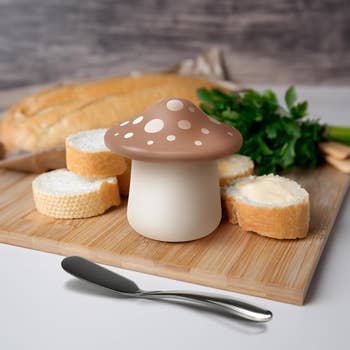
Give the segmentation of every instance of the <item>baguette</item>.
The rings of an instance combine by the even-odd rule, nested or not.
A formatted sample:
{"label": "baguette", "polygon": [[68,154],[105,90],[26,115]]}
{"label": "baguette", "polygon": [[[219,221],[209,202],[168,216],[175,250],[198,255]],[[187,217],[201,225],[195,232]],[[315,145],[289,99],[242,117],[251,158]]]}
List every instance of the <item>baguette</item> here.
{"label": "baguette", "polygon": [[64,219],[85,218],[95,216],[103,213],[109,208],[120,204],[120,200],[117,179],[113,177],[102,179],[83,178],[65,169],[60,169],[50,172],[44,173],[35,178],[32,184],[34,202],[36,207],[39,212],[47,216]]}
{"label": "baguette", "polygon": [[265,236],[280,239],[290,239],[303,238],[307,235],[309,227],[309,196],[306,190],[294,181],[279,176],[271,175],[259,176],[261,177],[254,176],[238,179],[225,188],[225,192],[226,208],[228,216],[230,222],[239,224],[245,231],[252,231]]}
{"label": "baguette", "polygon": [[225,186],[237,178],[247,176],[252,174],[254,170],[254,164],[250,157],[237,154],[232,155],[219,160],[218,163],[218,167],[220,183],[221,186]]}
{"label": "baguette", "polygon": [[105,145],[104,140],[104,136],[107,129],[92,129],[94,130],[82,131],[69,136],[66,140],[66,160],[67,168],[76,174],[89,177],[102,178],[119,175],[123,173],[127,170],[127,165],[125,159],[117,154],[111,152]]}
{"label": "baguette", "polygon": [[196,86],[200,81],[200,84],[207,83],[204,80],[187,76],[172,74],[145,74],[136,76],[126,76],[116,77],[108,79],[83,83],[65,85],[61,84],[41,91],[24,99],[20,102],[12,107],[10,111],[13,113],[17,113],[23,117],[30,117],[44,110],[53,106],[58,106],[68,104],[77,101],[92,101],[108,95],[119,95],[154,87],[174,84],[187,86],[194,83]]}
{"label": "baguette", "polygon": [[171,74],[155,74],[136,77],[125,77],[78,85],[58,86],[38,93],[23,100],[9,110],[5,115],[0,128],[1,138],[8,150],[19,149],[31,151],[36,151],[64,144],[65,138],[71,134],[79,131],[100,128],[106,128],[133,117],[143,111],[146,107],[160,99],[172,96],[187,98],[198,104],[196,90],[200,87],[214,87],[214,84],[202,79]]}

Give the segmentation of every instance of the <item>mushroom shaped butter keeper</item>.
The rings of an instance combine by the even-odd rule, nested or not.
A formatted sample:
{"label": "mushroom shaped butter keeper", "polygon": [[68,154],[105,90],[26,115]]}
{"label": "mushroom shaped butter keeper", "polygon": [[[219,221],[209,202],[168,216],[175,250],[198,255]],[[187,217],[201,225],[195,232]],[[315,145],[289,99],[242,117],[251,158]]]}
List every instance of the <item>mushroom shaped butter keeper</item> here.
{"label": "mushroom shaped butter keeper", "polygon": [[241,148],[242,140],[241,135],[236,129],[221,123],[209,117],[190,101],[180,98],[162,99],[148,108],[133,120],[126,121],[109,129],[105,135],[105,144],[112,151],[132,159],[131,179],[127,213],[129,224],[141,235],[157,240],[173,242],[194,240],[206,236],[215,230],[220,223],[222,210],[221,206],[219,180],[216,160],[233,153]]}

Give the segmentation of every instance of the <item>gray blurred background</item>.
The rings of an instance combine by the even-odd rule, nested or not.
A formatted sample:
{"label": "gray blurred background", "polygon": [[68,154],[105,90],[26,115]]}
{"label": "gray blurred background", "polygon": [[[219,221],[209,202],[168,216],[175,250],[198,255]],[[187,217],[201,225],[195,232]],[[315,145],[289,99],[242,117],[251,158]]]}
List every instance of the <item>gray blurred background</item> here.
{"label": "gray blurred background", "polygon": [[224,50],[228,70],[231,78],[244,83],[299,84],[327,84],[348,85],[350,80],[350,0],[270,0],[266,1],[194,0],[181,1],[133,0],[124,1],[98,0],[0,0],[0,90],[24,86],[68,80],[92,78],[125,73],[134,70],[153,71],[169,67],[184,58],[195,56],[215,44]]}

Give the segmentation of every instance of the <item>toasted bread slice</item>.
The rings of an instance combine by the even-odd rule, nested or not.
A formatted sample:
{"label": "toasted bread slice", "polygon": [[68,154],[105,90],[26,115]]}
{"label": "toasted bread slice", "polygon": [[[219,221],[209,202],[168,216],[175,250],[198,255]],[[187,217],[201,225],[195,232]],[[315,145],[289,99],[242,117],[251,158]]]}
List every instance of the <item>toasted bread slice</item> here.
{"label": "toasted bread slice", "polygon": [[263,176],[250,176],[245,178],[237,179],[225,188],[224,195],[227,213],[230,222],[239,224],[245,231],[252,231],[265,236],[281,239],[289,239],[302,238],[307,235],[309,227],[309,196],[306,190],[294,181],[286,178],[274,175],[267,175]]}
{"label": "toasted bread slice", "polygon": [[218,168],[220,181],[220,185],[223,186],[227,185],[235,179],[242,177],[247,176],[252,174],[254,170],[254,163],[250,157],[238,154],[234,154],[219,160],[218,163]]}
{"label": "toasted bread slice", "polygon": [[33,196],[36,207],[39,212],[50,217],[68,219],[92,217],[103,213],[111,207],[120,204],[120,199],[117,179],[113,177],[102,179],[85,178],[75,174],[65,169],[59,169],[53,171],[41,174],[32,182]]}
{"label": "toasted bread slice", "polygon": [[69,136],[66,140],[66,158],[67,168],[71,171],[81,176],[102,178],[119,175],[125,172],[127,168],[127,165],[125,159],[117,154],[111,152],[104,144],[104,135],[107,129],[93,129],[95,130],[82,131]]}

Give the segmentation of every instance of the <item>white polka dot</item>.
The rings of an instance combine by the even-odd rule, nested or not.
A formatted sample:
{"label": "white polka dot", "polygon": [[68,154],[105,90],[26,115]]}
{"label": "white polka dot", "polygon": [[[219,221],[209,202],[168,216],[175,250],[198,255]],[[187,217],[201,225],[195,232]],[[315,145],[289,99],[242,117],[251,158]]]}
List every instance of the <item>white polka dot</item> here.
{"label": "white polka dot", "polygon": [[197,146],[201,146],[202,144],[203,143],[199,140],[197,140],[193,143]]}
{"label": "white polka dot", "polygon": [[201,128],[201,132],[204,134],[208,134],[211,132],[206,128]]}
{"label": "white polka dot", "polygon": [[153,140],[149,140],[148,142],[147,140],[147,145],[153,145],[154,143],[154,141]]}
{"label": "white polka dot", "polygon": [[126,122],[122,122],[120,125],[120,126],[124,126],[128,124],[130,122],[128,121],[124,121]]}
{"label": "white polka dot", "polygon": [[138,124],[145,118],[142,116],[140,116],[136,118],[133,122],[134,125]]}
{"label": "white polka dot", "polygon": [[171,99],[173,100],[169,100],[166,105],[168,109],[168,110],[173,111],[179,111],[183,109],[184,105],[182,101],[175,99]]}
{"label": "white polka dot", "polygon": [[233,136],[233,133],[231,132],[227,132],[228,135]]}
{"label": "white polka dot", "polygon": [[211,121],[216,124],[220,125],[221,123],[221,122],[213,118],[209,117],[208,117],[210,121]]}
{"label": "white polka dot", "polygon": [[169,141],[174,141],[176,138],[176,136],[174,135],[169,135],[165,138]]}
{"label": "white polka dot", "polygon": [[124,137],[125,138],[127,139],[133,137],[134,133],[130,132],[129,132],[125,134]]}
{"label": "white polka dot", "polygon": [[191,128],[191,123],[187,120],[180,120],[178,123],[178,127],[181,129],[187,130]]}
{"label": "white polka dot", "polygon": [[114,134],[114,136],[118,136],[119,134],[119,132],[118,132]]}
{"label": "white polka dot", "polygon": [[188,110],[193,113],[195,112],[195,108],[193,107],[189,107]]}
{"label": "white polka dot", "polygon": [[162,130],[164,126],[164,124],[163,120],[159,119],[153,119],[147,123],[144,128],[144,130],[148,133],[156,133]]}

